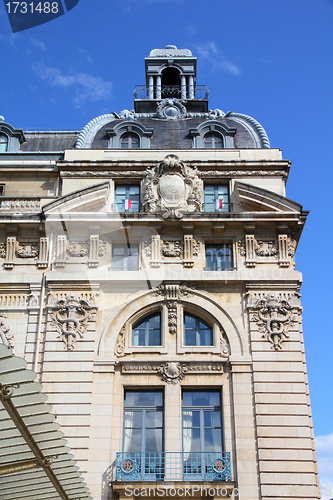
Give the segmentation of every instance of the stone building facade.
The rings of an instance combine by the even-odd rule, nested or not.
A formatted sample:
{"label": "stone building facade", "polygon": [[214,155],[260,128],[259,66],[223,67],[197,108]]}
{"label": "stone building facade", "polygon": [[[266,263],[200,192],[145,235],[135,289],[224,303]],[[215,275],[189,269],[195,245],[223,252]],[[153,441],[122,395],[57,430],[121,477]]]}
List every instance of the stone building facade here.
{"label": "stone building facade", "polygon": [[287,198],[285,188],[290,166],[278,149],[271,148],[265,130],[255,119],[243,114],[209,109],[207,88],[196,83],[196,59],[189,50],[171,46],[153,50],[146,59],[146,85],[135,87],[134,110],[97,116],[78,132],[26,132],[0,121],[0,250],[1,272],[0,299],[0,337],[38,374],[95,500],[144,496],[184,496],[234,498],[250,500],[317,499],[317,471],[303,340],[300,292],[302,276],[294,267],[294,256],[307,214],[299,204]]}

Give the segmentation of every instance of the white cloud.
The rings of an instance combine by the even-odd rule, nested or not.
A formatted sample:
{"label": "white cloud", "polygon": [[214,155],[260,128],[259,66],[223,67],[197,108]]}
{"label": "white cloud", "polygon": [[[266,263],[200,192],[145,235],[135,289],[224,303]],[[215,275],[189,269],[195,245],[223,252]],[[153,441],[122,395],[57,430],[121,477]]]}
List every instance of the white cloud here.
{"label": "white cloud", "polygon": [[214,41],[209,42],[197,45],[196,48],[199,57],[203,60],[209,63],[213,70],[221,70],[232,75],[237,76],[241,74],[240,68],[235,64],[228,60],[220,49],[219,49]]}
{"label": "white cloud", "polygon": [[37,48],[43,51],[45,51],[47,48],[45,44],[45,43],[38,39],[33,37],[31,37],[30,40],[31,44]]}
{"label": "white cloud", "polygon": [[333,498],[333,433],[330,434],[316,437],[315,439],[319,473],[321,489],[322,496],[323,500],[329,498]]}
{"label": "white cloud", "polygon": [[54,87],[60,87],[66,89],[73,89],[74,91],[73,103],[75,107],[81,107],[86,101],[101,101],[111,99],[112,82],[105,80],[101,77],[92,75],[85,72],[81,72],[70,74],[62,73],[60,69],[55,67],[47,66],[42,63],[36,63],[32,66],[34,70],[41,79]]}

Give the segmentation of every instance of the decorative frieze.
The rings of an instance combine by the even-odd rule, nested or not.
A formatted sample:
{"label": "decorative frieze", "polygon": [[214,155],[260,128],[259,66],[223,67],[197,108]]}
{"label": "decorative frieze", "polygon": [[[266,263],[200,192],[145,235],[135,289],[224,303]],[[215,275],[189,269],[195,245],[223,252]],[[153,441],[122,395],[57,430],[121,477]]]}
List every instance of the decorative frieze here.
{"label": "decorative frieze", "polygon": [[65,345],[65,349],[69,351],[74,350],[75,344],[79,338],[83,338],[87,330],[88,324],[97,308],[96,305],[85,299],[79,298],[76,294],[72,293],[67,296],[66,299],[58,299],[52,308],[52,318],[55,326],[59,334],[58,337]]}
{"label": "decorative frieze", "polygon": [[66,260],[70,257],[85,257],[88,255],[89,251],[89,246],[88,242],[82,242],[68,241],[66,250],[67,254]]}
{"label": "decorative frieze", "polygon": [[250,319],[258,324],[259,331],[261,332],[263,337],[271,343],[274,350],[282,350],[282,344],[288,337],[289,329],[293,326],[296,321],[296,317],[294,314],[300,307],[298,298],[299,294],[294,292],[286,293],[269,292],[265,295],[261,293],[248,295],[248,307],[251,313]]}
{"label": "decorative frieze", "polygon": [[39,250],[38,243],[22,243],[16,242],[16,246],[15,253],[18,258],[25,259],[29,259],[38,257],[39,253]]}
{"label": "decorative frieze", "polygon": [[278,240],[257,240],[254,235],[246,235],[245,239],[237,241],[237,246],[239,255],[245,257],[246,267],[255,267],[257,263],[261,262],[261,258],[269,258],[278,259],[278,262],[281,267],[289,267],[290,263],[290,258],[294,256],[295,253],[296,243],[294,239],[287,235],[278,235]]}
{"label": "decorative frieze", "polygon": [[184,249],[184,244],[180,241],[164,241],[162,245],[162,253],[163,257],[172,258],[182,258]]}
{"label": "decorative frieze", "polygon": [[140,374],[144,373],[149,374],[157,374],[161,379],[167,383],[177,384],[184,379],[186,375],[195,374],[210,374],[223,373],[223,364],[207,363],[182,363],[175,361],[169,361],[164,363],[144,363],[146,364],[139,363],[123,364],[121,368],[123,374]]}

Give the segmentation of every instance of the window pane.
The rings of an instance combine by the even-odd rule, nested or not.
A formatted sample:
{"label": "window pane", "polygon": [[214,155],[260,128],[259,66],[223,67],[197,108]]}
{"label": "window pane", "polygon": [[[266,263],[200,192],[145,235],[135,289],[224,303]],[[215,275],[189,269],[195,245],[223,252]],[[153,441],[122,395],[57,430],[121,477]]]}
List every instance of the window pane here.
{"label": "window pane", "polygon": [[225,270],[233,268],[232,249],[231,244],[223,244],[219,245],[206,245],[206,270]]}
{"label": "window pane", "polygon": [[221,450],[222,446],[221,431],[220,427],[219,429],[205,429],[205,452],[215,452]]}
{"label": "window pane", "polygon": [[215,406],[220,407],[220,393],[216,391],[209,391],[205,392],[201,391],[183,391],[183,406],[189,407],[194,406],[205,407],[210,406],[214,407]]}
{"label": "window pane", "polygon": [[198,345],[205,346],[212,345],[213,339],[212,332],[212,328],[207,324],[201,320],[197,317],[188,314],[184,314],[184,344],[188,346],[193,346]]}
{"label": "window pane", "polygon": [[8,147],[8,137],[4,134],[0,134],[0,152],[6,152]]}
{"label": "window pane", "polygon": [[157,411],[153,410],[155,411],[146,411],[146,428],[153,428],[162,427],[163,425],[163,412],[161,411]]}
{"label": "window pane", "polygon": [[205,184],[204,189],[204,210],[207,212],[227,212],[230,210],[229,199],[229,188],[228,184]]}
{"label": "window pane", "polygon": [[116,184],[115,191],[115,201],[116,209],[120,212],[139,212],[140,196],[140,186],[136,184],[130,184],[126,185],[122,184]]}
{"label": "window pane", "polygon": [[163,393],[160,391],[126,391],[125,396],[125,407],[150,407],[163,406]]}
{"label": "window pane", "polygon": [[125,411],[124,416],[124,427],[127,428],[141,428],[142,426],[142,421],[141,412],[129,411]]}
{"label": "window pane", "polygon": [[142,346],[146,345],[154,346],[161,345],[161,317],[160,312],[144,319],[137,323],[132,327],[132,346]]}
{"label": "window pane", "polygon": [[162,429],[146,429],[146,436],[145,451],[161,452],[163,448]]}
{"label": "window pane", "polygon": [[183,419],[184,427],[188,428],[199,427],[200,427],[200,412],[198,411],[189,411],[185,410],[187,411],[183,411]]}

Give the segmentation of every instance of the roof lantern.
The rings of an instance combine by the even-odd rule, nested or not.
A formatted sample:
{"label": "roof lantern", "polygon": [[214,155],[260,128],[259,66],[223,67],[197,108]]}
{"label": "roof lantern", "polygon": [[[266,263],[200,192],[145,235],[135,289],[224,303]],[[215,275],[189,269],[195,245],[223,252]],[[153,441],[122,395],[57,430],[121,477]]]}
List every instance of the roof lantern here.
{"label": "roof lantern", "polygon": [[179,49],[174,45],[168,45],[163,49],[153,49],[145,60],[146,86],[136,86],[134,93],[134,104],[136,112],[155,112],[158,104],[165,99],[174,99],[181,100],[189,112],[206,112],[208,109],[208,92],[206,86],[202,85],[198,86],[196,80],[197,58],[193,56],[189,49]]}

